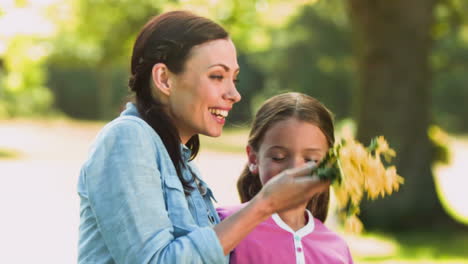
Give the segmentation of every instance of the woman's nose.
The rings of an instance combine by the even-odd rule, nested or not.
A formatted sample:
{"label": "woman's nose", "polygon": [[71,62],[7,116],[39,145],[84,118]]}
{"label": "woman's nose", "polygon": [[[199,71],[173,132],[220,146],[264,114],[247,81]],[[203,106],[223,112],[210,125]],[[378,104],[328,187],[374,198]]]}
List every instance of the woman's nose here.
{"label": "woman's nose", "polygon": [[237,103],[238,102],[241,100],[241,96],[237,89],[236,90],[236,86],[233,82],[232,84],[230,84],[226,92],[223,96],[224,99],[232,101],[233,103]]}

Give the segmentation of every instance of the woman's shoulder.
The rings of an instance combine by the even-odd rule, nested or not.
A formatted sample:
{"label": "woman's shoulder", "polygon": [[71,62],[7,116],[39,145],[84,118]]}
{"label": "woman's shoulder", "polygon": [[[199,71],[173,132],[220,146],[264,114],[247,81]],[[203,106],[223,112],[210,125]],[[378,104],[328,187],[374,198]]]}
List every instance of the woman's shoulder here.
{"label": "woman's shoulder", "polygon": [[244,203],[242,204],[227,206],[217,207],[216,210],[221,220],[225,219],[226,218],[235,213],[244,207],[248,203]]}
{"label": "woman's shoulder", "polygon": [[120,115],[105,125],[98,134],[98,139],[101,138],[113,137],[117,136],[120,137],[131,136],[135,137],[136,135],[141,136],[145,134],[150,135],[153,130],[146,121],[141,118],[137,110],[135,105],[132,103],[127,103],[126,108],[122,111]]}
{"label": "woman's shoulder", "polygon": [[[95,142],[96,143],[103,141],[108,142],[117,140],[127,142],[144,142],[148,143],[151,141],[161,144],[163,143],[159,136],[146,121],[137,116],[127,115],[121,115],[105,125],[100,131],[97,136]],[[128,138],[128,141],[124,140]]]}
{"label": "woman's shoulder", "polygon": [[119,153],[117,156],[121,157],[130,155],[134,155],[131,153],[160,153],[154,156],[159,156],[165,149],[164,145],[161,139],[149,125],[142,119],[136,116],[122,115],[105,125],[97,135],[92,144],[89,151],[89,159],[92,160],[98,156],[105,155],[110,151],[114,151],[114,153]]}
{"label": "woman's shoulder", "polygon": [[144,133],[149,130],[152,130],[150,126],[142,119],[136,116],[123,115],[125,116],[120,116],[116,118],[110,122],[106,124],[100,132],[100,135],[123,135],[127,134]]}

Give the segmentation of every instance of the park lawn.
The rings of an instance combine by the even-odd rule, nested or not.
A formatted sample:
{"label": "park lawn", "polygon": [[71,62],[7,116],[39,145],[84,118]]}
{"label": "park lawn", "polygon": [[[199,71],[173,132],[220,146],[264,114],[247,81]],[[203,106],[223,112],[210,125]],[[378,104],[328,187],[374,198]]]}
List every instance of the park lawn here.
{"label": "park lawn", "polygon": [[[248,135],[251,129],[247,126],[240,126],[234,127],[226,127],[224,128],[221,136],[214,138],[201,135],[200,138],[201,145],[201,149],[213,152],[221,152],[237,154],[245,154],[245,148],[247,144],[248,140]],[[336,137],[339,137],[340,131],[342,131],[344,126],[354,131],[355,123],[351,120],[347,119],[336,123]]]}
{"label": "park lawn", "polygon": [[19,152],[13,149],[5,148],[0,148],[0,160],[3,159],[16,159],[20,157],[22,155]]}
{"label": "park lawn", "polygon": [[249,129],[246,127],[239,127],[235,128],[225,128],[223,131],[221,136],[215,138],[201,135],[200,138],[201,151],[205,150],[213,152],[219,152],[239,154],[246,154],[245,149],[247,144],[248,138]]}
{"label": "park lawn", "polygon": [[351,249],[356,263],[418,263],[422,264],[439,263],[468,263],[468,231],[461,232],[449,231],[429,231],[427,232],[416,231],[412,232],[385,234],[372,233],[362,235],[358,237],[349,236],[345,235]]}

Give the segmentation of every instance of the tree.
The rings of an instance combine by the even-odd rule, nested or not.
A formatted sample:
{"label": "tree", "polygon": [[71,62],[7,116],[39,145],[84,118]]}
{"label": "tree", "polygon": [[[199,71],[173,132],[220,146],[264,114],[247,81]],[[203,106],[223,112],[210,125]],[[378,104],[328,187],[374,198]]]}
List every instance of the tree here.
{"label": "tree", "polygon": [[51,60],[51,65],[65,65],[70,68],[86,66],[94,71],[97,84],[96,93],[100,119],[108,119],[118,114],[118,107],[112,104],[112,98],[115,92],[113,87],[112,76],[117,67],[127,63],[131,50],[131,46],[139,30],[149,18],[161,12],[162,6],[168,1],[139,1],[136,5],[135,1],[128,0],[114,1],[74,0],[72,8],[72,16],[63,21],[60,34],[55,38],[54,53]]}
{"label": "tree", "polygon": [[333,111],[337,119],[342,119],[350,117],[351,93],[354,80],[350,34],[345,9],[340,1],[328,0],[305,6],[293,17],[289,23],[282,28],[271,30],[272,45],[269,50],[252,56],[261,67],[267,77],[261,100],[262,101],[276,94],[287,91],[303,92],[317,98]]}
{"label": "tree", "polygon": [[[53,95],[44,84],[46,79],[46,73],[44,69],[44,63],[47,57],[48,53],[47,39],[51,33],[50,26],[41,14],[40,3],[33,9],[33,5],[25,1],[14,1],[9,4],[0,3],[0,118],[6,118],[22,116],[34,116],[52,114],[50,107],[53,102]],[[28,17],[28,21],[24,17],[26,13]]]}
{"label": "tree", "polygon": [[[244,109],[249,110],[250,106],[250,98],[262,84],[261,75],[243,55],[250,52],[267,49],[270,43],[265,29],[271,24],[286,20],[290,13],[297,7],[303,5],[302,0],[292,0],[285,4],[280,0],[264,1],[248,1],[244,0],[218,1],[203,0],[193,1],[145,0],[136,2],[132,0],[73,0],[70,8],[72,17],[62,18],[61,31],[55,39],[54,52],[49,62],[49,72],[59,72],[61,76],[66,72],[79,72],[93,75],[86,78],[93,81],[95,87],[100,119],[106,119],[115,115],[118,111],[116,102],[111,100],[122,88],[113,86],[115,72],[121,72],[122,67],[128,69],[128,60],[133,42],[138,31],[150,17],[165,11],[177,9],[190,10],[197,14],[211,18],[226,27],[239,50],[240,62],[245,66],[240,79],[247,79],[241,82],[239,86],[244,98],[239,105]],[[53,85],[56,93],[70,95],[69,90],[74,90],[82,81],[75,82],[69,78],[65,81],[59,80],[53,76],[52,81],[49,85]],[[251,111],[240,111],[233,116],[237,119],[245,119]],[[61,13],[59,9],[51,14],[57,14],[59,22]],[[81,93],[82,98],[86,98],[85,93]],[[95,100],[87,103],[93,105]],[[67,111],[71,114],[78,111]]]}
{"label": "tree", "polygon": [[432,75],[429,59],[434,41],[431,33],[434,23],[434,10],[437,0],[415,0],[411,1],[397,0],[390,1],[374,0],[347,0],[348,9],[354,35],[358,70],[359,85],[355,94],[355,112],[357,123],[357,138],[363,142],[367,142],[376,135],[384,135],[397,152],[396,164],[400,174],[406,179],[399,193],[382,200],[364,203],[362,207],[361,217],[368,228],[396,229],[423,228],[446,224],[452,221],[445,212],[438,200],[431,170],[432,156],[432,147],[427,135],[428,127],[431,122],[430,97]]}
{"label": "tree", "polygon": [[455,0],[442,0],[437,6],[435,14],[437,20],[433,31],[435,36],[435,41],[434,50],[431,59],[434,71],[433,98],[433,108],[434,118],[437,124],[451,132],[464,133],[468,132],[468,122],[465,121],[468,114],[468,108],[464,106],[468,98],[468,77],[466,73],[468,70],[468,2]]}
{"label": "tree", "polygon": [[0,66],[0,117],[9,117],[26,116],[45,115],[50,113],[50,107],[53,101],[53,97],[50,91],[44,85],[45,80],[44,59],[47,54],[44,43],[40,37],[34,36],[18,35],[9,39],[7,49],[4,57]]}

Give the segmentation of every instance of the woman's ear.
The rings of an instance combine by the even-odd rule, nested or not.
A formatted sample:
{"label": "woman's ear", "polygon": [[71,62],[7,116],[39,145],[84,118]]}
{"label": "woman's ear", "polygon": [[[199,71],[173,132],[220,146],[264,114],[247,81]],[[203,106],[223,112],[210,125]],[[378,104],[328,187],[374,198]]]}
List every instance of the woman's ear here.
{"label": "woman's ear", "polygon": [[255,175],[258,174],[259,168],[258,170],[257,158],[257,154],[253,148],[249,145],[246,148],[246,150],[248,158],[248,167],[250,172]]}
{"label": "woman's ear", "polygon": [[154,86],[156,90],[155,92],[161,93],[167,96],[169,96],[171,92],[171,87],[169,79],[170,72],[166,65],[163,63],[158,63],[153,66],[152,71],[152,81]]}

